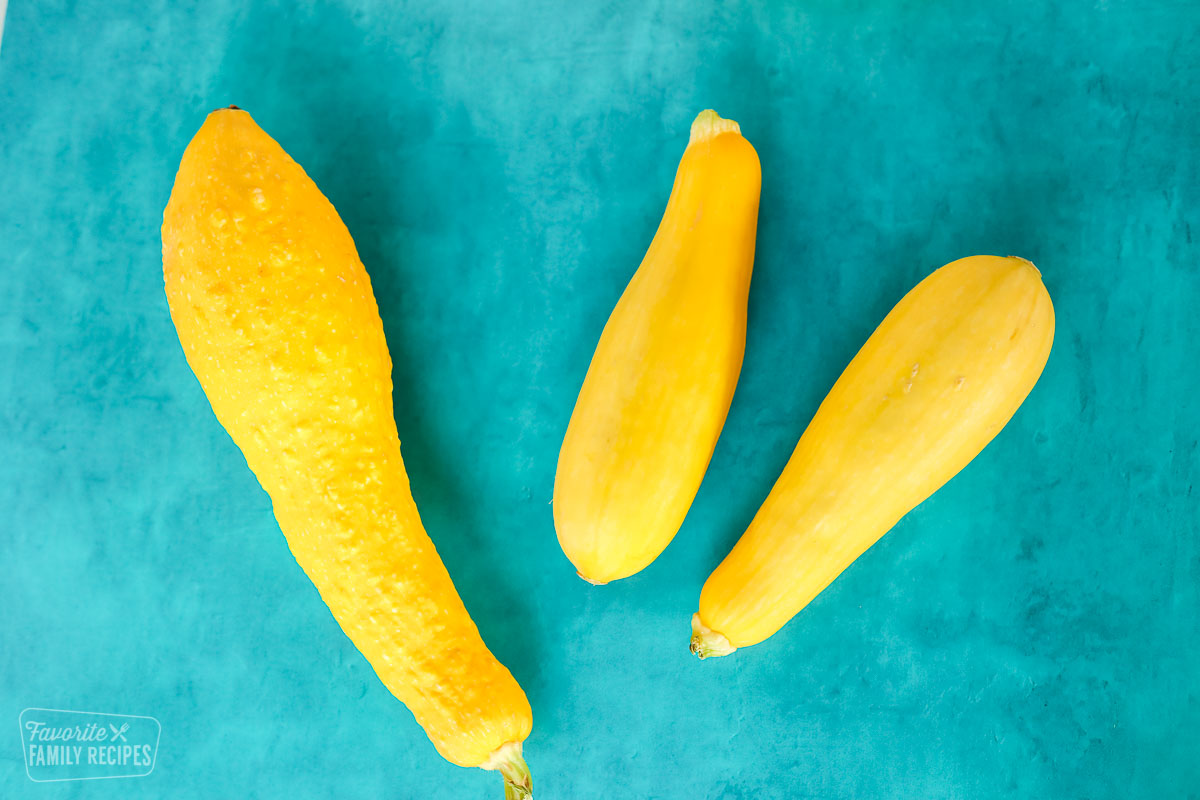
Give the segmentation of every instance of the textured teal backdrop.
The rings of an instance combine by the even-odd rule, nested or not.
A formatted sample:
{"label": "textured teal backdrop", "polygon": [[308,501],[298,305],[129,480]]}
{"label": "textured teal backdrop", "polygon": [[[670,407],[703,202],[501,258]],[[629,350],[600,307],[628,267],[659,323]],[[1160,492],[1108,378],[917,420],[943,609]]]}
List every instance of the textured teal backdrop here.
{"label": "textured teal backdrop", "polygon": [[[181,152],[210,108],[239,103],[303,165],[342,213],[373,279],[395,363],[396,411],[414,492],[430,531],[488,643],[529,691],[536,722],[527,750],[541,800],[608,798],[1200,798],[1200,547],[1197,534],[1200,173],[1200,7],[1188,2],[619,2],[290,3],[13,0],[0,53],[0,725],[0,793],[5,798],[498,798],[499,777],[446,764],[338,628],[289,554],[264,495],[212,413],[179,348],[163,299],[158,228]],[[740,534],[840,369],[903,291],[940,264],[971,253],[1023,254],[1038,263],[1057,306],[1058,336],[1045,375],[1014,420],[978,460],[906,519],[774,639],[729,658],[699,664],[686,649],[701,582]],[[652,237],[694,114],[709,105],[739,122],[764,164],[760,233],[743,379],[706,481],[676,542],[642,575],[599,590],[579,581],[556,545],[549,507],[557,450],[601,325]],[[16,717],[27,705],[157,716],[163,725],[158,765],[148,779],[33,785],[24,774]]]}

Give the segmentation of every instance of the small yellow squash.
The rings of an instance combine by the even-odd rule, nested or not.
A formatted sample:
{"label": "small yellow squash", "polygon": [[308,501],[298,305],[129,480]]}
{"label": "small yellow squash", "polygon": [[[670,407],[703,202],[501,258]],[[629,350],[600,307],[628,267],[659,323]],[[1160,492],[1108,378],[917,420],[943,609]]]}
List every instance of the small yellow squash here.
{"label": "small yellow squash", "polygon": [[702,658],[722,655],[762,641],[775,633],[903,516],[953,477],[990,442],[1016,411],[1039,378],[1050,352],[1054,331],[1054,310],[1037,268],[1025,259],[978,256],[955,261],[934,272],[904,297],[862,347],[818,409],[783,472],[742,538],[705,583],[693,624],[692,651]]}
{"label": "small yellow squash", "polygon": [[588,370],[561,449],[555,482],[553,512],[559,543],[581,577],[597,585],[632,575],[651,563],[675,536],[698,490],[727,415],[743,359],[748,291],[753,261],[761,176],[758,157],[735,123],[706,110],[695,119],[662,221],[645,257],[610,316]]}
{"label": "small yellow squash", "polygon": [[274,513],[294,555],[341,626],[390,691],[408,706],[441,754],[455,764],[501,770],[509,797],[527,797],[531,788],[520,745],[531,730],[531,709],[521,687],[484,645],[422,523],[410,492],[393,415],[390,357],[368,275],[337,212],[301,168],[243,111],[231,108],[213,112],[186,149],[164,217],[162,232],[164,277],[169,308],[185,354],[215,412],[273,502]]}

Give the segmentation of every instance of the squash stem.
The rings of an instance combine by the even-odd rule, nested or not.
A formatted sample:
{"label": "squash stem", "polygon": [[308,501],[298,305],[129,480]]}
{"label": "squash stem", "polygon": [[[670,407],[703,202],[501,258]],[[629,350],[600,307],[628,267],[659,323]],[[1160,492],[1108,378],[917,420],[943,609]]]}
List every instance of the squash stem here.
{"label": "squash stem", "polygon": [[736,649],[724,635],[709,628],[703,624],[697,612],[692,619],[692,633],[690,651],[702,660],[711,657],[718,657],[732,654]]}
{"label": "squash stem", "polygon": [[1041,276],[1040,270],[1036,266],[1031,260],[1018,256],[1009,256],[1009,257],[1017,260],[1027,265],[1034,270],[1035,274],[1036,272],[1038,276]]}
{"label": "squash stem", "polygon": [[719,116],[714,110],[709,109],[701,112],[695,119],[691,127],[689,145],[709,140],[721,134],[729,132],[740,133],[740,127],[736,121],[725,119]]}
{"label": "squash stem", "polygon": [[505,792],[505,800],[532,800],[532,784],[530,772],[522,754],[522,742],[508,742],[493,752],[486,762],[480,766],[485,769],[499,771],[504,778]]}

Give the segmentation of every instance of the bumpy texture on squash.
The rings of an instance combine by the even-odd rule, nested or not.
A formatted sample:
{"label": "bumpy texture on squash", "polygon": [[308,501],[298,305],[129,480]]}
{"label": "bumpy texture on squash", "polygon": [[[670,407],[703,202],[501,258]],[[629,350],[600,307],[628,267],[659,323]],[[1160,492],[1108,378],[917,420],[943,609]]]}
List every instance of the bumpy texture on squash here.
{"label": "bumpy texture on squash", "polygon": [[162,232],[165,285],[171,313],[185,352],[215,411],[269,496],[290,548],[339,623],[391,691],[408,706],[443,757],[457,764],[501,769],[512,784],[510,796],[522,796],[529,786],[519,747],[531,730],[531,707],[516,681],[485,647],[423,526],[411,495],[393,415],[390,357],[368,275],[338,214],[298,164],[242,110],[213,111],[186,150],[164,216]]}
{"label": "bumpy texture on squash", "polygon": [[584,579],[601,584],[632,575],[647,566],[665,549],[680,527],[700,485],[724,423],[739,375],[744,351],[748,290],[753,262],[761,175],[758,157],[735,123],[707,110],[696,118],[662,221],[646,255],[605,325],[572,416],[559,457],[553,503],[555,526],[562,549]]}
{"label": "bumpy texture on squash", "polygon": [[692,650],[702,658],[722,655],[762,641],[775,633],[902,517],[953,477],[993,439],[1029,394],[1047,362],[1054,334],[1054,310],[1037,268],[1025,259],[978,256],[955,261],[934,272],[904,297],[887,316],[839,378],[801,438],[781,476],[738,544],[705,583],[693,624]]}

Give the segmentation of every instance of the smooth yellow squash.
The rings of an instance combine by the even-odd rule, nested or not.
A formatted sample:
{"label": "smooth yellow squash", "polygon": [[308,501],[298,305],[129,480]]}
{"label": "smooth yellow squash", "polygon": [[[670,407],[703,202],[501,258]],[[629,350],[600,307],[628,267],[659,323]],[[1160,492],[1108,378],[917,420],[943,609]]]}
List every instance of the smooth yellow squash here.
{"label": "smooth yellow squash", "polygon": [[531,709],[519,685],[482,642],[418,516],[402,459],[392,407],[391,363],[371,285],[350,235],[332,206],[300,167],[243,111],[231,108],[213,112],[186,149],[164,217],[162,232],[165,285],[170,311],[186,356],[215,412],[271,498],[275,514],[292,552],[342,627],[386,685],[411,710],[440,753],[455,764],[501,770],[509,797],[528,797],[529,779],[520,748],[531,728]]}
{"label": "smooth yellow squash", "polygon": [[632,575],[650,564],[674,537],[695,497],[727,415],[743,360],[748,290],[752,269],[761,178],[758,156],[734,123],[706,110],[695,119],[663,218],[645,257],[606,323],[586,376],[562,445],[555,482],[553,512],[559,543],[581,577],[597,585]]}
{"label": "smooth yellow squash", "polygon": [[910,510],[938,489],[975,457],[1009,420],[1038,380],[1050,352],[1054,330],[1054,310],[1037,268],[1025,259],[978,256],[958,260],[934,272],[904,297],[879,326],[840,377],[804,433],[783,472],[742,538],[704,585],[693,625],[692,650],[702,658],[722,655],[762,641],[777,631]]}

